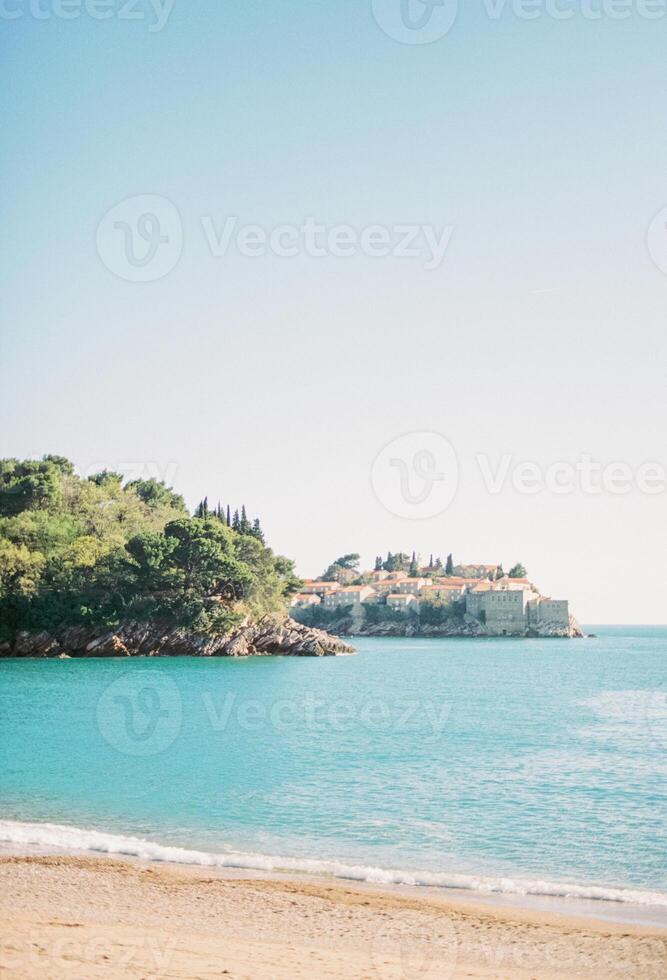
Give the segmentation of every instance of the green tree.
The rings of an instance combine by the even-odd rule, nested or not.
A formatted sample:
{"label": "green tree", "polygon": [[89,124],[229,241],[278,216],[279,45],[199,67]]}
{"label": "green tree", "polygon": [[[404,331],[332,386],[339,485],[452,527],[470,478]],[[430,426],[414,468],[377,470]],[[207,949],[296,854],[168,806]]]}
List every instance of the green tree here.
{"label": "green tree", "polygon": [[59,466],[48,460],[39,461],[27,460],[5,459],[0,462],[0,516],[11,516],[27,509],[54,508],[58,506],[61,496],[63,475]]}
{"label": "green tree", "polygon": [[261,526],[260,522],[257,517],[253,522],[251,531],[250,532],[251,535],[261,542],[259,543],[265,544],[265,538]]}
{"label": "green tree", "polygon": [[44,455],[42,458],[42,462],[53,465],[63,476],[73,476],[74,472],[74,466],[69,460],[62,456],[54,455]]}
{"label": "green tree", "polygon": [[46,560],[41,553],[29,550],[25,545],[17,545],[8,541],[0,540],[0,598],[11,596],[21,596],[26,597],[32,595],[36,592]]}
{"label": "green tree", "polygon": [[208,511],[208,499],[201,500],[199,520],[188,517],[183,498],[156,480],[134,481],[123,487],[120,474],[99,474],[91,480],[78,478],[71,463],[61,457],[46,457],[42,460],[0,459],[0,628],[3,640],[21,629],[36,631],[81,624],[109,628],[128,621],[157,620],[208,632],[227,629],[245,615],[284,612],[286,597],[301,586],[290,561],[276,556],[265,545],[258,520],[249,526],[250,535],[239,535]]}
{"label": "green tree", "polygon": [[323,573],[320,580],[327,581],[335,581],[347,584],[359,576],[359,569],[360,555],[356,553],[350,553],[337,558]]}
{"label": "green tree", "polygon": [[104,487],[112,485],[121,486],[123,482],[123,475],[106,469],[88,477],[89,482],[93,483],[97,486]]}
{"label": "green tree", "polygon": [[510,570],[508,574],[510,578],[527,578],[527,571],[524,565],[520,563],[516,563]]}
{"label": "green tree", "polygon": [[451,553],[447,557],[445,567],[445,576],[452,576],[454,572],[454,566],[453,557]]}
{"label": "green tree", "polygon": [[238,530],[240,534],[246,535],[250,534],[251,529],[251,525],[248,519],[246,511],[245,505],[242,505],[240,518],[239,523]]}
{"label": "green tree", "polygon": [[151,479],[145,480],[137,480],[129,482],[126,486],[126,490],[134,493],[148,506],[154,509],[161,507],[167,507],[185,514],[187,510],[184,498],[175,492],[162,481]]}

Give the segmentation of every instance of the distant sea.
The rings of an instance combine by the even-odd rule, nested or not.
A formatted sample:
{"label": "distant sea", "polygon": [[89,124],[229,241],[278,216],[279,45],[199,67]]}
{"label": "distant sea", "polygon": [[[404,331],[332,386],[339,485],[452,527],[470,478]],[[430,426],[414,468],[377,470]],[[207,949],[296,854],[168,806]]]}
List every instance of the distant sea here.
{"label": "distant sea", "polygon": [[0,845],[126,854],[209,865],[319,872],[382,883],[437,885],[510,895],[549,895],[608,900],[638,906],[667,907],[667,627],[590,627],[597,637],[580,640],[450,639],[356,639],[357,656],[325,659],[274,658],[0,661]]}

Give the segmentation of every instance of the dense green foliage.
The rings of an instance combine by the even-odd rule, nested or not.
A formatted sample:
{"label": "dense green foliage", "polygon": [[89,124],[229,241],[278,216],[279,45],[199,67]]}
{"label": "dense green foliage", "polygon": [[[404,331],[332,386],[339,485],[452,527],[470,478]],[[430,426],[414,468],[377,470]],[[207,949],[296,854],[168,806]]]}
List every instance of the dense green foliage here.
{"label": "dense green foliage", "polygon": [[75,475],[73,465],[63,457],[45,456],[41,461],[8,459],[0,460],[0,639],[9,639],[19,630],[52,630],[67,625],[114,626],[134,619],[152,620],[204,632],[224,632],[245,616],[284,611],[286,597],[300,586],[291,561],[273,554],[265,545],[259,522],[244,522],[243,533],[228,526],[218,513],[190,518],[182,497],[157,480],[136,480],[124,485],[122,474],[104,471],[86,480]]}

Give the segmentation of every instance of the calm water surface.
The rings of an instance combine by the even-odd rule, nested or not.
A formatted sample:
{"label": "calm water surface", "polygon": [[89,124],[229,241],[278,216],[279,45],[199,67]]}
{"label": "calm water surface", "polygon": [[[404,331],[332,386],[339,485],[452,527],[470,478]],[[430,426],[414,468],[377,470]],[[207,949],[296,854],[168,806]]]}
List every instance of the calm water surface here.
{"label": "calm water surface", "polygon": [[43,822],[102,831],[102,850],[112,834],[207,852],[273,855],[307,868],[311,859],[386,870],[440,874],[443,884],[455,875],[469,875],[473,887],[488,879],[526,879],[536,886],[561,882],[667,893],[665,850],[667,823],[667,627],[592,627],[599,637],[580,641],[368,639],[356,640],[358,656],[317,660],[292,658],[23,661],[0,661],[0,840],[22,840],[17,822]]}

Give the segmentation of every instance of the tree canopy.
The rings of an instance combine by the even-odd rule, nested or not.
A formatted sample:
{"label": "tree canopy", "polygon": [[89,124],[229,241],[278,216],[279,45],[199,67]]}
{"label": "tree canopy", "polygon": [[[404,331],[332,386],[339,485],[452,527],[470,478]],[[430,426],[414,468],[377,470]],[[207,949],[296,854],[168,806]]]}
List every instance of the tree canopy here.
{"label": "tree canopy", "polygon": [[355,553],[351,553],[342,556],[335,560],[323,573],[321,577],[323,581],[334,581],[344,583],[349,582],[357,578],[360,574],[359,569],[360,555]]}
{"label": "tree canopy", "polygon": [[229,628],[245,616],[284,611],[287,597],[299,588],[291,560],[276,555],[265,544],[259,521],[249,522],[243,507],[237,530],[228,527],[227,512],[219,505],[213,512],[190,518],[183,498],[159,480],[134,480],[124,484],[122,475],[105,470],[85,480],[76,475],[72,464],[61,456],[46,456],[39,460],[0,459],[0,639],[9,639],[19,630],[50,630],[69,625],[112,627],[131,620],[154,620],[208,633]]}

